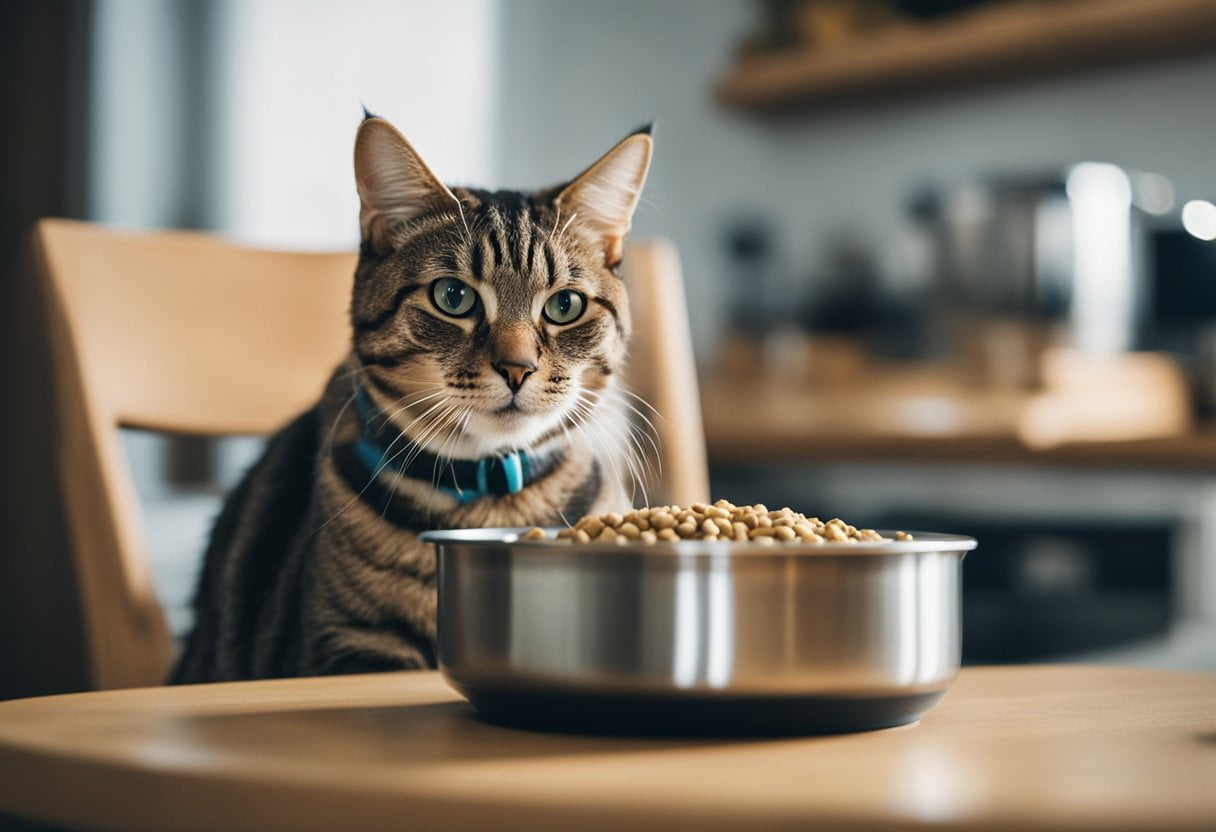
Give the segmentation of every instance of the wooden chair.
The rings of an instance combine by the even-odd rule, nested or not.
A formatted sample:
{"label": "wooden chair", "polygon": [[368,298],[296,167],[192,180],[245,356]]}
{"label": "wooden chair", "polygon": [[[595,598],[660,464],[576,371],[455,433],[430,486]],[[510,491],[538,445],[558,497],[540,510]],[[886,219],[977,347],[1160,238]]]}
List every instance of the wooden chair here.
{"label": "wooden chair", "polygon": [[[123,232],[74,221],[44,220],[36,227],[35,242],[56,366],[58,465],[80,594],[92,685],[99,689],[160,684],[171,661],[172,643],[153,589],[137,499],[116,431],[123,426],[202,435],[269,434],[317,398],[328,374],[344,353],[349,338],[347,312],[355,255],[253,250],[195,232]],[[678,263],[669,244],[637,245],[629,266],[638,309],[636,378],[640,392],[666,416],[658,421],[671,500],[703,499],[709,494],[696,386],[685,317],[672,312],[684,306]]]}
{"label": "wooden chair", "polygon": [[342,355],[348,336],[346,313],[355,257],[351,254],[305,254],[251,250],[196,233],[125,233],[76,222],[45,220],[36,229],[36,248],[45,286],[56,372],[60,478],[81,600],[90,677],[96,689],[161,684],[173,651],[160,607],[153,594],[138,502],[118,441],[117,428],[126,426],[209,435],[271,432],[317,397],[325,377]]}
{"label": "wooden chair", "polygon": [[655,408],[648,415],[657,433],[662,465],[660,482],[651,483],[653,493],[648,494],[651,504],[672,503],[682,505],[709,500],[710,490],[698,384],[681,267],[676,248],[667,240],[637,242],[627,250],[623,271],[628,285],[634,330],[626,385]]}

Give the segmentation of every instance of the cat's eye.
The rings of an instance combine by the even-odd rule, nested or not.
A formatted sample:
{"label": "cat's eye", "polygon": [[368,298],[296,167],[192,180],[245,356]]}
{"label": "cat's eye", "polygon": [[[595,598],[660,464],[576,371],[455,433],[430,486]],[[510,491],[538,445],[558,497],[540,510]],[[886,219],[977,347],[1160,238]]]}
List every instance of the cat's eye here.
{"label": "cat's eye", "polygon": [[453,278],[445,278],[435,281],[431,286],[431,297],[433,302],[438,309],[448,315],[455,317],[464,317],[472,313],[477,306],[478,295],[469,285],[460,280]]}
{"label": "cat's eye", "polygon": [[585,305],[585,300],[583,295],[574,290],[564,289],[553,294],[546,302],[543,309],[544,317],[552,323],[560,325],[568,324],[578,319],[584,311]]}

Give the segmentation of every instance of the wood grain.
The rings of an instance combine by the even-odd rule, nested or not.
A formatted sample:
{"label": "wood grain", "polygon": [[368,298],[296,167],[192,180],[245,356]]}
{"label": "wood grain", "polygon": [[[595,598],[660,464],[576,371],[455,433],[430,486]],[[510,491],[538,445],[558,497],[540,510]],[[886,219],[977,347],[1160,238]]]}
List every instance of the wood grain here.
{"label": "wood grain", "polygon": [[1216,676],[1080,666],[966,668],[946,698],[917,725],[863,734],[754,741],[595,738],[522,732],[482,725],[433,672],[101,692],[0,703],[0,811],[65,825],[134,830],[486,829],[776,829],[822,827],[837,829],[1091,829],[1198,830],[1216,827]]}
{"label": "wood grain", "polygon": [[[709,500],[710,490],[702,420],[682,269],[678,254],[671,242],[660,239],[634,243],[626,253],[623,269],[629,291],[634,328],[626,386],[646,402],[630,401],[630,405],[651,424],[647,425],[637,418],[639,430],[645,430],[657,446],[658,458],[642,464],[643,472],[651,474],[647,504],[672,503],[683,505]],[[641,457],[645,460],[651,447],[649,439],[637,439]]]}
{"label": "wood grain", "polygon": [[1018,421],[1028,397],[1022,393],[937,387],[913,378],[914,383],[886,392],[863,386],[818,389],[710,379],[701,381],[703,421],[709,457],[715,463],[779,464],[872,461],[912,461],[1207,471],[1216,470],[1216,428],[1208,425],[1174,436],[1114,441],[1070,441],[1048,447],[1031,447],[1019,436]]}
{"label": "wood grain", "polygon": [[735,109],[766,112],[857,104],[1052,75],[1153,60],[1173,59],[1216,49],[1216,4],[1208,0],[1076,0],[1054,3],[1028,2],[1003,4],[933,24],[896,26],[832,48],[798,50],[742,60],[717,86],[718,101]]}
{"label": "wood grain", "polygon": [[92,687],[117,688],[160,683],[167,673],[172,647],[161,609],[154,596],[137,495],[118,440],[118,427],[129,426],[203,434],[262,433],[275,430],[317,397],[329,372],[342,356],[348,336],[346,309],[355,255],[253,250],[203,234],[184,232],[130,232],[65,220],[42,220],[33,234],[46,320],[51,336],[57,404],[50,423],[56,449],[59,486],[64,498]]}

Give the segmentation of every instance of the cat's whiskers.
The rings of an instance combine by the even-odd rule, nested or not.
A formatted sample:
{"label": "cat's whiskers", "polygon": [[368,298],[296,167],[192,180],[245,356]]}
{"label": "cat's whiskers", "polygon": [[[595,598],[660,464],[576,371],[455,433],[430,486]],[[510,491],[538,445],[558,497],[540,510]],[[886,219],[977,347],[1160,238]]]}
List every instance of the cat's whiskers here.
{"label": "cat's whiskers", "polygon": [[[574,403],[577,423],[582,433],[592,445],[597,455],[610,467],[617,482],[624,485],[627,480],[617,462],[617,454],[611,453],[612,443],[604,433],[594,417],[594,405],[580,397]],[[625,462],[630,465],[630,481],[642,486],[630,462],[628,445],[626,445]],[[636,490],[631,486],[631,495],[636,495]]]}
{"label": "cat's whiskers", "polygon": [[[612,433],[624,446],[622,454],[634,482],[642,494],[644,502],[649,502],[645,483],[648,470],[644,455],[640,444],[632,435],[626,436],[625,432],[611,420],[607,420],[602,423],[603,427]],[[636,457],[630,444],[630,440],[637,446],[639,452]],[[653,471],[648,472],[653,478]]]}
{"label": "cat's whiskers", "polygon": [[408,445],[403,448],[386,461],[385,458],[397,442],[406,435],[406,431],[418,421],[424,418],[436,408],[444,404],[444,402],[439,402],[424,413],[417,417],[405,428],[401,430],[382,454],[379,462],[369,477],[365,485],[316,529],[312,534],[317,535],[341,516],[364,495],[387,465],[391,464],[394,459],[407,449]]}
{"label": "cat's whiskers", "polygon": [[412,407],[416,407],[441,395],[446,391],[443,387],[436,387],[410,393],[394,402],[393,407],[412,396],[420,395],[424,393],[428,394],[419,399],[404,404],[385,416],[384,421],[376,433],[378,437],[390,423],[395,425],[395,420],[398,415]]}
{"label": "cat's whiskers", "polygon": [[638,196],[638,205],[646,205],[652,208],[657,212],[661,214],[662,212],[662,208],[652,200],[644,196]]}
{"label": "cat's whiskers", "polygon": [[[632,476],[637,477],[637,473],[634,467],[632,458],[633,454],[628,441],[611,419],[606,419],[598,423],[602,430],[609,430],[615,435],[616,439],[624,441],[623,456]],[[595,401],[585,398],[581,391],[579,399],[588,412],[599,406]],[[612,439],[611,434],[604,437],[607,441]]]}
{"label": "cat's whiskers", "polygon": [[[450,416],[457,408],[449,405],[444,407],[442,411],[434,418],[430,424],[417,439],[412,439],[402,450],[408,450],[413,443],[414,448],[399,468],[403,471],[407,469],[420,452],[423,445],[429,437],[438,431],[442,425],[446,424]],[[393,480],[389,495],[381,516],[386,513],[388,508],[396,494],[397,487],[402,475],[398,475]]]}
{"label": "cat's whiskers", "polygon": [[557,243],[560,245],[564,238],[566,231],[577,216],[577,212],[574,212],[569,218],[558,235],[558,239]]}
{"label": "cat's whiskers", "polygon": [[[372,473],[371,480],[375,479],[383,470],[403,453],[407,451],[413,441],[407,432],[417,423],[438,409],[445,407],[449,399],[445,398],[433,405],[413,420],[405,427],[400,429],[397,435],[381,455],[380,461]],[[393,447],[402,439],[406,439],[407,443],[390,457]]]}
{"label": "cat's whiskers", "polygon": [[[631,432],[644,438],[649,444],[654,453],[653,458],[657,467],[657,471],[651,471],[657,479],[661,479],[662,467],[662,459],[658,443],[660,436],[657,428],[654,424],[644,413],[622,398],[617,398],[614,394],[629,392],[618,388],[614,390],[594,391],[585,391],[592,395],[599,395],[627,408],[639,417],[646,425],[648,429],[643,429],[629,420],[629,428]],[[645,459],[649,455],[639,446],[639,451]],[[629,394],[651,407],[644,399],[633,394]],[[659,411],[655,410],[656,416]],[[660,419],[664,418],[659,414]]]}
{"label": "cat's whiskers", "polygon": [[[627,435],[612,419],[605,419],[600,422],[601,429],[607,429],[620,441],[624,444],[622,455],[632,478],[643,495],[643,500],[648,502],[648,497],[644,474],[649,474],[652,480],[657,479],[656,472],[648,463],[645,450],[632,431],[632,424]],[[585,397],[592,391],[580,391],[579,400],[589,410],[597,402]],[[630,442],[638,449],[636,457]]]}
{"label": "cat's whiskers", "polygon": [[358,394],[357,390],[348,397],[343,405],[339,410],[332,423],[324,448],[323,456],[329,456],[332,452],[337,428],[345,412],[354,401]]}
{"label": "cat's whiskers", "polygon": [[[633,425],[629,424],[629,431],[628,440],[632,440],[634,446],[636,446],[640,455],[645,458],[646,454],[645,450],[637,439],[633,431]],[[620,439],[626,440],[626,436],[619,426],[614,422],[609,419],[606,423]],[[598,404],[599,398],[586,400],[590,403]],[[590,391],[584,391],[585,394],[591,395]]]}
{"label": "cat's whiskers", "polygon": [[666,417],[646,399],[632,391],[624,387],[616,387],[615,391],[634,399],[652,412],[659,419],[666,421]]}
{"label": "cat's whiskers", "polygon": [[449,193],[454,201],[458,212],[465,235],[465,241],[468,245],[472,245],[472,236],[463,208],[463,204],[459,197],[449,191]]}
{"label": "cat's whiskers", "polygon": [[[471,412],[471,408],[466,407],[458,409],[456,418],[448,430],[447,435],[436,456],[436,461],[433,467],[431,486],[438,491],[441,473],[444,466],[450,463],[450,458],[446,454],[449,442],[462,434],[467,426],[468,418]],[[436,510],[433,504],[427,509],[427,525],[430,526],[434,519]],[[458,494],[460,484],[456,483]]]}
{"label": "cat's whiskers", "polygon": [[434,415],[427,423],[420,427],[415,436],[407,436],[407,443],[397,455],[404,453],[405,457],[400,466],[403,469],[407,469],[424,450],[427,444],[446,422],[452,412],[453,408],[450,402],[445,402],[442,410]]}
{"label": "cat's whiskers", "polygon": [[462,420],[468,409],[458,405],[454,411],[454,416],[448,427],[444,438],[438,447],[432,473],[432,487],[438,488],[439,473],[442,469],[443,461],[448,458],[446,454],[450,443],[460,434]]}
{"label": "cat's whiskers", "polygon": [[[645,460],[652,476],[657,480],[662,480],[662,460],[658,444],[649,432],[635,425],[631,421],[626,425],[638,448],[640,456]],[[641,446],[641,440],[645,440],[654,454],[649,453]]]}
{"label": "cat's whiskers", "polygon": [[[627,408],[645,423],[646,429],[634,423],[632,419],[627,420],[627,426],[635,444],[638,445],[639,457],[655,483],[662,480],[662,457],[659,446],[660,435],[656,426],[643,412],[622,398],[618,398],[619,394],[629,395],[652,410],[656,416],[666,422],[665,418],[643,398],[621,388],[615,388],[598,391],[586,391],[587,393]],[[653,451],[653,455],[649,454],[639,444],[638,437],[645,441]]]}
{"label": "cat's whiskers", "polygon": [[[450,408],[446,406],[431,420],[429,425],[424,427],[418,439],[406,438],[410,440],[394,455],[393,460],[403,452],[412,451],[400,467],[404,471],[416,457],[417,449],[421,448],[421,442],[425,441],[425,435],[441,423],[450,412]],[[396,495],[397,487],[400,481],[400,475],[393,478],[389,494],[382,512],[383,517]],[[411,443],[415,450],[411,451]]]}
{"label": "cat's whiskers", "polygon": [[608,466],[615,481],[621,486],[630,483],[631,501],[635,492],[631,478],[625,477],[617,461],[618,455],[612,453],[611,445],[596,424],[587,416],[583,416],[580,421],[580,429],[584,436],[595,447],[597,457]]}
{"label": "cat's whiskers", "polygon": [[438,490],[440,473],[447,449],[448,445],[452,440],[454,435],[454,431],[459,424],[460,418],[460,412],[458,408],[455,417],[451,422],[447,429],[444,437],[437,449],[432,469],[431,487]]}
{"label": "cat's whiskers", "polygon": [[[424,452],[427,445],[447,423],[449,418],[458,406],[446,406],[417,437],[410,440],[413,447],[409,452],[406,458],[402,463],[400,467],[404,469],[408,468],[419,455]],[[451,400],[445,400],[446,403]]]}
{"label": "cat's whiskers", "polygon": [[[359,363],[357,357],[352,353],[349,360],[356,362],[356,366],[350,369],[335,372],[333,376],[333,380],[343,380],[357,375],[366,377],[367,366]],[[404,382],[424,384],[432,382],[433,380],[409,378],[395,375],[395,380]]]}
{"label": "cat's whiskers", "polygon": [[[408,468],[418,456],[427,442],[434,438],[453,418],[458,411],[458,406],[448,405],[433,419],[429,427],[416,439],[410,440],[414,447],[400,467],[402,471]],[[386,504],[385,511],[396,493],[397,486],[402,476],[394,477],[389,499]]]}

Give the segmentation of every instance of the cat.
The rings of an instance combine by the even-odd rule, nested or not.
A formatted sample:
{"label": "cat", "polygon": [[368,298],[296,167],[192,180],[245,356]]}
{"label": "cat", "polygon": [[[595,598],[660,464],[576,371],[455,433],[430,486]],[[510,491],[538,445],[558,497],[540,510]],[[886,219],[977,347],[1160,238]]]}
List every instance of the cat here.
{"label": "cat", "polygon": [[320,401],[271,438],[264,454],[225,501],[207,546],[194,605],[196,620],[170,681],[188,683],[435,667],[436,661],[436,561],[434,549],[416,538],[424,529],[563,524],[585,513],[628,510],[629,428],[619,380],[630,332],[628,298],[617,270],[653,152],[649,125],[631,133],[569,183],[531,193],[446,187],[391,123],[369,114],[358,128],[354,149],[361,241],[350,306],[351,350],[329,379]]}

